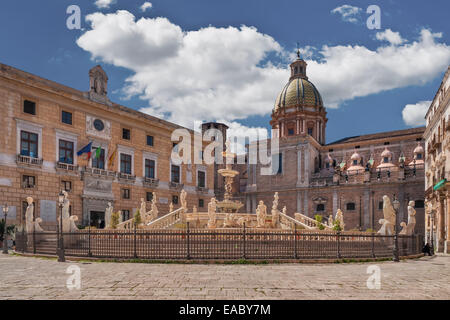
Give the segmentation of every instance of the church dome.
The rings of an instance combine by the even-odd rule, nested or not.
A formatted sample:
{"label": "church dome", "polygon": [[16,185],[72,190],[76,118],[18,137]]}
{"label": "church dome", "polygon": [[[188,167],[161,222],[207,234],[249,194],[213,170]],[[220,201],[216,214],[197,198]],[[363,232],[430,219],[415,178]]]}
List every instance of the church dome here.
{"label": "church dome", "polygon": [[315,106],[319,107],[323,106],[323,102],[321,96],[319,92],[314,85],[314,84],[305,78],[295,77],[297,78],[291,78],[278,95],[275,103],[274,112],[281,108],[299,105],[311,106]]}

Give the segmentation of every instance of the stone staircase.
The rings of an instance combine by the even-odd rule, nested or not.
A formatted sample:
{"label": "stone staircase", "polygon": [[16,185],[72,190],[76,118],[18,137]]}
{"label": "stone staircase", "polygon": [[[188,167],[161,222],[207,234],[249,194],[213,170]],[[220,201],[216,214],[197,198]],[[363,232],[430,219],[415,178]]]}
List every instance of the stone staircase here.
{"label": "stone staircase", "polygon": [[[301,229],[314,230],[318,230],[316,222],[316,220],[309,217],[300,213],[295,213],[295,218],[293,218],[287,215],[280,212],[280,220],[281,224],[287,228],[295,229],[293,228]],[[330,231],[333,229],[325,224],[323,224],[325,228],[324,230],[328,230]]]}
{"label": "stone staircase", "polygon": [[150,222],[144,226],[144,229],[167,229],[176,224],[176,223],[180,223],[182,220],[182,216],[184,213],[184,209],[185,208],[181,207],[165,215]]}

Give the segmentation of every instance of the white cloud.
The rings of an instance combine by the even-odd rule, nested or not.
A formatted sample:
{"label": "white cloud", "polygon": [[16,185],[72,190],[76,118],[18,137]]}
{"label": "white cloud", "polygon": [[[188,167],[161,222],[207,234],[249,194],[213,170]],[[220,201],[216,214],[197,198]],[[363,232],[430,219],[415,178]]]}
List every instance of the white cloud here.
{"label": "white cloud", "polygon": [[422,29],[418,40],[400,45],[379,46],[376,50],[371,50],[363,46],[353,45],[328,47],[324,45],[320,51],[322,57],[321,61],[308,60],[308,75],[321,93],[326,106],[330,108],[337,108],[340,104],[357,97],[362,97],[388,90],[415,85],[422,85],[432,80],[448,67],[450,60],[450,46],[436,42],[436,38],[440,38],[441,34],[432,32],[426,29]]}
{"label": "white cloud", "polygon": [[152,3],[148,2],[144,2],[144,3],[140,8],[142,12],[144,12],[148,9],[151,9],[152,7]]}
{"label": "white cloud", "polygon": [[138,94],[151,105],[141,110],[159,116],[169,112],[167,119],[191,127],[194,120],[209,120],[223,119],[229,121],[246,118],[250,115],[264,115],[271,111],[277,94],[288,77],[285,66],[280,67],[269,64],[260,65],[268,53],[282,53],[281,47],[272,37],[258,32],[256,28],[246,26],[221,28],[208,27],[193,31],[183,32],[180,27],[172,23],[167,18],[142,18],[136,21],[134,16],[127,11],[119,11],[109,14],[95,13],[87,16],[92,29],[83,34],[77,41],[78,46],[92,53],[93,57],[115,65],[131,69],[136,73],[127,80],[126,94]]}
{"label": "white cloud", "polygon": [[250,142],[268,138],[269,137],[267,129],[263,127],[249,127],[235,121],[231,122],[227,121],[218,121],[226,124],[229,128],[227,131],[227,139],[231,141],[231,145],[232,151],[242,155],[245,151],[245,144]]}
{"label": "white cloud", "polygon": [[401,37],[399,32],[394,32],[390,29],[387,29],[383,32],[377,32],[376,35],[376,39],[381,41],[384,40],[389,42],[389,43],[393,45],[397,45],[402,44],[406,40]]}
{"label": "white cloud", "polygon": [[116,0],[96,0],[96,2],[94,4],[100,9],[109,8],[111,5],[116,3]]}
{"label": "white cloud", "polygon": [[[277,95],[289,78],[289,72],[286,64],[274,64],[266,59],[268,54],[276,54],[281,61],[290,56],[271,36],[258,32],[256,28],[247,26],[218,28],[212,26],[186,32],[165,17],[136,19],[130,12],[122,10],[111,14],[94,13],[86,17],[91,27],[76,41],[79,46],[92,54],[95,59],[131,70],[134,74],[128,78],[123,92],[128,95],[138,95],[149,104],[140,110],[192,128],[194,120],[213,121],[220,119],[229,122],[255,115],[266,115],[270,113]],[[419,39],[394,45],[401,36],[396,37],[385,30],[383,38],[391,39],[390,43],[372,50],[363,46],[353,45],[324,46],[319,49],[308,47],[305,55],[308,65],[308,76],[321,93],[327,107],[335,108],[349,100],[393,89],[414,85],[421,85],[430,81],[442,73],[450,63],[450,47],[436,41],[441,34],[422,29]],[[313,57],[319,55],[320,59],[311,58],[310,52],[314,52]],[[236,127],[237,131],[245,129]]]}
{"label": "white cloud", "polygon": [[420,101],[414,104],[406,104],[402,112],[403,121],[404,121],[406,125],[411,126],[421,126],[425,125],[425,115],[432,101]]}
{"label": "white cloud", "polygon": [[358,23],[358,17],[362,9],[358,7],[345,4],[332,10],[331,13],[335,14],[337,13],[341,15],[343,21],[354,23]]}

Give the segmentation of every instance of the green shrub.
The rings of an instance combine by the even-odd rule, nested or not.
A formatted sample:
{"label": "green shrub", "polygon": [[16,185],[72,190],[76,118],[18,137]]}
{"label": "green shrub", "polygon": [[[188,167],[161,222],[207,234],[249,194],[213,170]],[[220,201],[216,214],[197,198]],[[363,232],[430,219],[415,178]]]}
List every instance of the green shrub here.
{"label": "green shrub", "polygon": [[136,225],[140,225],[142,222],[141,216],[140,214],[140,210],[138,209],[134,215],[134,222]]}
{"label": "green shrub", "polygon": [[340,220],[338,219],[336,219],[333,223],[333,230],[338,231],[342,231],[340,224]]}
{"label": "green shrub", "polygon": [[116,229],[118,224],[119,224],[119,217],[120,213],[118,210],[117,212],[113,212],[111,215],[111,225],[112,229]]}

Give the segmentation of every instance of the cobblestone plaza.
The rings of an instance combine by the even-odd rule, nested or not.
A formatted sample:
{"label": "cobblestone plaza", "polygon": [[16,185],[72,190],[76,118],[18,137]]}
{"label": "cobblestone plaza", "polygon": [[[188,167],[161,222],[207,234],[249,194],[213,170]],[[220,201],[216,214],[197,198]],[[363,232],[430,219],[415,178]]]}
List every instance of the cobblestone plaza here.
{"label": "cobblestone plaza", "polygon": [[[0,255],[0,269],[10,271],[0,273],[0,281],[3,287],[0,291],[0,299],[132,299],[169,299],[173,300],[188,299],[200,300],[209,299],[297,299],[302,300],[309,299],[450,299],[450,256],[425,257],[412,260],[403,260],[399,263],[389,262],[334,264],[289,264],[231,265],[203,264],[155,264],[99,262],[73,262],[59,263],[55,260],[9,255]],[[67,268],[73,265],[79,266],[81,273],[81,288],[69,290],[65,285],[70,275],[66,273]],[[368,268],[374,265],[380,267],[381,283],[380,289],[368,289],[367,282],[370,276],[367,272]]]}

